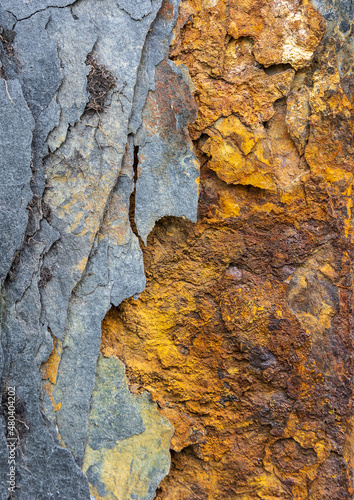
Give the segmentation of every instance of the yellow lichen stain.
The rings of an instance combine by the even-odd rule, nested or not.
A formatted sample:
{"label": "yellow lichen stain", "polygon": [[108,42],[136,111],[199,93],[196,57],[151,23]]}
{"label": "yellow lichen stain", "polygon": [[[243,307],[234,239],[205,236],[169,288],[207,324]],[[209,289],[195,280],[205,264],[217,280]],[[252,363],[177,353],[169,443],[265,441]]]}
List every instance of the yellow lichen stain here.
{"label": "yellow lichen stain", "polygon": [[243,155],[237,146],[229,142],[225,142],[221,137],[214,137],[208,139],[202,147],[202,151],[211,156],[210,168],[216,172],[221,179],[228,183],[238,183],[242,177],[246,163]]}
{"label": "yellow lichen stain", "polygon": [[105,498],[104,498],[101,496],[100,495],[95,487],[93,487],[89,482],[90,493],[94,498],[96,500],[115,500],[113,496],[111,495]]}
{"label": "yellow lichen stain", "polygon": [[62,343],[58,338],[54,338],[52,351],[47,361],[41,365],[42,379],[47,380],[52,384],[56,384],[57,377],[58,373],[58,370],[61,358],[62,350]]}
{"label": "yellow lichen stain", "polygon": [[320,268],[319,269],[319,270],[323,275],[331,280],[331,281],[334,280],[334,279],[336,275],[335,269],[327,262],[325,265]]}
{"label": "yellow lichen stain", "polygon": [[347,211],[347,217],[344,221],[345,227],[345,237],[348,238],[349,234],[352,230],[353,223],[352,222],[352,209],[354,205],[354,203],[352,197],[352,183],[351,183],[345,193],[347,197],[346,207]]}
{"label": "yellow lichen stain", "polygon": [[85,270],[88,259],[88,257],[85,257],[85,258],[81,260],[81,261],[77,267],[78,271],[82,274],[84,271]]}
{"label": "yellow lichen stain", "polygon": [[[333,168],[329,166],[326,166],[325,171],[325,178],[331,187],[337,183],[342,183],[343,181],[346,185],[350,184],[353,180],[353,175],[352,173],[347,171],[340,168]],[[350,191],[346,196],[350,196]]]}
{"label": "yellow lichen stain", "polygon": [[[59,367],[63,348],[62,343],[59,339],[53,337],[53,348],[51,353],[47,361],[42,364],[41,369],[41,373],[42,379],[41,388],[48,396],[52,404],[54,412],[60,411],[61,407],[61,402],[56,403],[55,398],[53,393],[53,389],[56,385]],[[63,448],[65,445],[57,429],[57,438]]]}
{"label": "yellow lichen stain", "polygon": [[57,403],[55,402],[53,394],[53,388],[52,384],[48,382],[44,382],[42,386],[48,395],[52,403],[54,411],[59,411],[61,408],[61,402]]}
{"label": "yellow lichen stain", "polygon": [[262,205],[252,207],[252,211],[256,213],[259,212],[271,213],[272,212],[279,212],[279,206],[273,203],[269,202]]}
{"label": "yellow lichen stain", "polygon": [[[264,145],[260,139],[264,137],[264,133],[261,132],[255,133],[250,132],[241,122],[237,117],[231,115],[230,117],[220,119],[215,123],[214,128],[208,130],[209,137],[201,146],[201,150],[209,156],[210,160],[208,164],[209,168],[215,171],[220,179],[229,184],[235,184],[252,185],[259,188],[268,190],[272,192],[276,192],[276,185],[273,178],[272,168],[268,158],[265,157]],[[220,134],[216,133],[216,129]]]}

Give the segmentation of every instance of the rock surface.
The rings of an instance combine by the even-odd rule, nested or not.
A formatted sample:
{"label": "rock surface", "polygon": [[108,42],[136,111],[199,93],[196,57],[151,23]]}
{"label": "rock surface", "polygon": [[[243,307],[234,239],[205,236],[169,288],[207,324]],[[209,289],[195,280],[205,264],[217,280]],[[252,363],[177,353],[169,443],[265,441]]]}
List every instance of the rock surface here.
{"label": "rock surface", "polygon": [[[2,400],[0,424],[0,499],[37,500],[180,500],[209,499],[350,500],[354,495],[353,398],[353,291],[353,73],[352,2],[340,0],[95,0],[0,0],[0,191],[1,368]],[[12,442],[15,442],[15,491],[8,491]],[[15,437],[11,435],[9,394],[15,388]]]}
{"label": "rock surface", "polygon": [[164,416],[174,425],[171,471],[158,488],[158,500],[227,499],[331,500],[353,498],[353,295],[353,91],[352,2],[317,0],[312,4],[295,0],[267,1],[182,0],[170,52],[171,59],[188,67],[194,86],[199,118],[189,128],[201,165],[201,188],[197,224],[167,216],[157,223],[143,252],[148,285],[138,300],[129,299],[110,311],[104,320],[101,351],[104,356],[116,356],[125,363],[131,391],[138,394],[148,390]]}
{"label": "rock surface", "polygon": [[[1,352],[2,409],[0,449],[0,498],[77,500],[93,498],[152,499],[161,480],[169,472],[172,426],[157,410],[149,395],[131,396],[127,388],[122,362],[99,358],[102,321],[110,307],[142,292],[146,281],[139,239],[146,239],[156,220],[166,215],[183,216],[196,222],[199,167],[186,127],[196,114],[195,105],[190,94],[188,72],[176,67],[168,58],[168,50],[178,12],[178,2],[146,1],[85,0],[71,1],[20,0],[16,2],[1,0],[0,11],[1,191]],[[10,448],[8,390],[16,389],[16,450],[15,489],[9,492]],[[168,119],[156,117],[148,101],[161,108],[167,102],[164,92],[175,97],[175,109],[169,110]],[[158,72],[166,75],[163,91],[155,82]],[[120,475],[112,478],[111,469],[124,462]],[[155,197],[145,194],[156,187]]]}

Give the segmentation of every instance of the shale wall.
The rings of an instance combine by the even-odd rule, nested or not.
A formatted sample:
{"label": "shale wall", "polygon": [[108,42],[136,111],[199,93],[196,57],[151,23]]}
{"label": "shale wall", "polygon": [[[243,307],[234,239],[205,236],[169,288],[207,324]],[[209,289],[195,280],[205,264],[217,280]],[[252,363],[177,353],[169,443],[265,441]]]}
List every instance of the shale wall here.
{"label": "shale wall", "polygon": [[26,500],[163,500],[350,500],[354,496],[353,375],[353,219],[354,146],[353,5],[350,0],[76,0],[0,0],[0,280],[2,416],[0,420],[0,498]]}

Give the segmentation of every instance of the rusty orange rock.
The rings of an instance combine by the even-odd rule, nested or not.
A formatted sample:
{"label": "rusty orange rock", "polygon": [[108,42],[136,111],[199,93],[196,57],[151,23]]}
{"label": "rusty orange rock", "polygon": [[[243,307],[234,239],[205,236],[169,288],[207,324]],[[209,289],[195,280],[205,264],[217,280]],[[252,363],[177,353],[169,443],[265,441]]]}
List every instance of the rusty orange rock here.
{"label": "rusty orange rock", "polygon": [[226,499],[297,499],[350,499],[353,495],[352,345],[353,199],[353,107],[343,87],[333,39],[324,36],[323,18],[306,2],[184,0],[181,6],[170,57],[189,68],[199,109],[198,120],[189,128],[201,163],[201,189],[198,224],[174,218],[162,218],[150,236],[144,252],[147,286],[138,300],[130,299],[108,313],[103,323],[101,353],[106,356],[116,355],[125,363],[132,392],[147,390],[176,429],[172,444],[172,469],[158,490],[158,500]]}
{"label": "rusty orange rock", "polygon": [[205,127],[213,123],[221,116],[228,116],[236,113],[246,124],[253,126],[270,119],[274,112],[272,104],[283,96],[287,95],[295,70],[308,65],[311,61],[315,50],[324,33],[324,23],[318,13],[309,5],[300,5],[298,1],[288,0],[283,2],[253,1],[231,2],[211,0],[209,1],[185,1],[181,3],[179,18],[177,22],[176,35],[171,48],[171,57],[187,65],[193,80],[199,111],[198,119],[191,131],[193,139],[201,134]]}

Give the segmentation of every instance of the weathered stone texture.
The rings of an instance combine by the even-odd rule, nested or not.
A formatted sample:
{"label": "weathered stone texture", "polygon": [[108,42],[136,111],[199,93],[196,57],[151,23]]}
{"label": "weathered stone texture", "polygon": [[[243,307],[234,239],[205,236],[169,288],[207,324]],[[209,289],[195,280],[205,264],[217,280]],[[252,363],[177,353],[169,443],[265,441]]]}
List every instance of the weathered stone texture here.
{"label": "weathered stone texture", "polygon": [[[1,378],[3,401],[0,422],[0,498],[6,500],[8,466],[6,388],[15,385],[17,437],[15,498],[19,500],[145,500],[242,499],[317,500],[350,499],[354,496],[352,295],[353,249],[353,71],[352,2],[331,0],[181,0],[0,0],[0,182]],[[199,164],[201,168],[199,206],[198,202]]]}
{"label": "weathered stone texture", "polygon": [[[199,167],[187,130],[188,123],[195,117],[196,109],[190,93],[187,73],[168,60],[168,51],[178,11],[178,2],[114,0],[47,1],[43,0],[0,1],[0,10],[1,198],[0,206],[1,226],[1,379],[3,394],[0,446],[0,499],[7,499],[8,450],[6,446],[6,387],[16,386],[17,408],[16,421],[23,429],[17,437],[15,499],[35,499],[85,500],[91,498],[152,499],[160,481],[169,472],[171,424],[159,414],[149,395],[131,396],[126,385],[123,366],[119,360],[99,358],[102,321],[110,307],[142,292],[146,281],[139,239],[147,237],[156,220],[166,215],[181,216],[196,221]],[[165,122],[166,95],[174,95],[176,104]],[[162,91],[155,82],[155,73],[163,71],[167,80]],[[112,478],[111,468],[123,463],[121,475]],[[161,108],[161,117],[155,117],[148,101]],[[153,190],[155,195],[146,198],[145,193]],[[147,128],[154,119],[154,131]],[[109,407],[107,396],[113,398]]]}
{"label": "weathered stone texture", "polygon": [[198,113],[197,121],[189,127],[201,164],[201,190],[197,225],[170,217],[160,221],[149,237],[143,253],[148,284],[138,300],[130,299],[112,309],[104,320],[101,351],[104,356],[116,356],[125,363],[131,391],[139,393],[147,389],[176,430],[172,439],[172,470],[157,491],[160,500],[225,499],[312,499],[353,499],[353,427],[352,404],[353,372],[353,294],[352,290],[353,256],[353,98],[351,2],[315,1],[315,8],[306,1],[266,1],[182,0],[170,54],[173,61],[187,65],[194,84]]}
{"label": "weathered stone texture", "polygon": [[1,149],[3,153],[0,159],[1,182],[0,187],[1,192],[0,199],[0,213],[2,229],[7,236],[0,241],[0,278],[2,282],[9,271],[15,253],[20,249],[27,224],[27,213],[26,208],[32,197],[30,186],[31,171],[30,164],[32,133],[34,122],[31,114],[24,99],[21,87],[17,81],[7,82],[1,79],[0,103],[3,119],[0,125]]}

